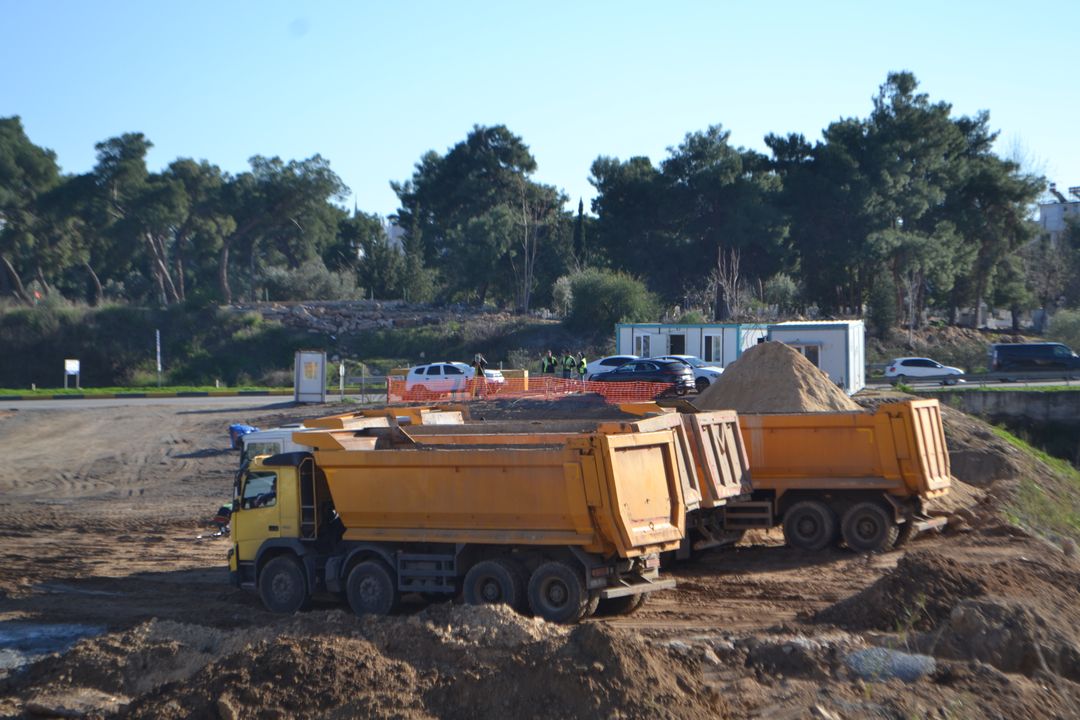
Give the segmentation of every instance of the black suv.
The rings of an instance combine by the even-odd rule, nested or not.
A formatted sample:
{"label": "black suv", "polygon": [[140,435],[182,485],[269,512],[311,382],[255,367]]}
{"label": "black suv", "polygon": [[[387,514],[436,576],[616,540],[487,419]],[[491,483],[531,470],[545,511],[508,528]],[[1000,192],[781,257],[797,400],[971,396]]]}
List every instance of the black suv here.
{"label": "black suv", "polygon": [[695,389],[695,382],[692,367],[683,361],[654,359],[641,359],[630,361],[611,371],[592,375],[590,380],[601,382],[651,382],[672,384],[671,390],[681,395]]}
{"label": "black suv", "polygon": [[990,371],[1020,371],[1059,370],[1080,370],[1080,358],[1068,346],[1058,343],[1040,343],[1008,344],[1003,343],[990,345]]}

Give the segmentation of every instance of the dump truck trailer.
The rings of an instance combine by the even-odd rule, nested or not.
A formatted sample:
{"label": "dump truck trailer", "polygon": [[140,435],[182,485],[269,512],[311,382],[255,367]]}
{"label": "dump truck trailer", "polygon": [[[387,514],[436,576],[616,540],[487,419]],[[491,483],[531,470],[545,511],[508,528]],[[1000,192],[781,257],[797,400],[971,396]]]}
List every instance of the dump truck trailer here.
{"label": "dump truck trailer", "polygon": [[294,441],[312,451],[257,457],[236,476],[229,566],[234,585],[257,591],[268,610],[291,613],[308,606],[313,595],[326,592],[342,595],[357,614],[393,612],[404,593],[451,597],[459,593],[470,603],[501,602],[556,622],[574,622],[599,608],[614,613],[634,611],[648,593],[675,586],[659,574],[659,553],[677,548],[685,531],[679,441],[671,431],[618,434],[586,433],[566,438],[554,446],[495,443],[434,447],[415,444],[397,427],[296,431]]}
{"label": "dump truck trailer", "polygon": [[725,528],[736,530],[782,526],[789,546],[815,551],[841,541],[856,552],[877,551],[900,545],[918,531],[944,526],[945,517],[931,518],[926,511],[926,502],[946,494],[951,486],[950,463],[937,399],[883,403],[873,412],[846,412],[739,415],[742,437],[749,456],[753,493],[751,501],[729,503],[723,508]]}
{"label": "dump truck trailer", "polygon": [[504,422],[496,424],[467,423],[457,426],[404,427],[404,432],[412,440],[422,445],[441,446],[492,445],[559,445],[583,433],[596,432],[607,435],[659,432],[673,432],[678,446],[678,465],[687,524],[686,533],[675,555],[679,558],[687,558],[692,552],[735,542],[741,535],[724,527],[722,508],[729,502],[750,499],[752,490],[749,473],[749,463],[739,430],[737,413],[731,411],[717,411],[690,415],[663,412],[644,419],[625,421],[557,420]]}

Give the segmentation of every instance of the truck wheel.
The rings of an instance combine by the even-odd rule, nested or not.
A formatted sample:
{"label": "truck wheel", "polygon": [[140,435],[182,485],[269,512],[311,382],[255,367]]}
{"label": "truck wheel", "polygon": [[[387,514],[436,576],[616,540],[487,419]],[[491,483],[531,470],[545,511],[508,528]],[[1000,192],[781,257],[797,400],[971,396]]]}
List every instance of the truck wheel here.
{"label": "truck wheel", "polygon": [[492,604],[505,604],[515,609],[520,609],[525,603],[526,596],[523,577],[517,568],[502,560],[486,560],[478,563],[469,570],[464,578],[463,593],[464,602],[471,605]]}
{"label": "truck wheel", "polygon": [[789,508],[784,516],[783,526],[785,539],[790,546],[805,550],[818,551],[830,544],[836,533],[836,519],[831,509],[820,501],[801,501]]}
{"label": "truck wheel", "polygon": [[704,392],[703,391],[710,386],[710,381],[706,378],[698,378],[695,382],[695,387],[698,393]]}
{"label": "truck wheel", "polygon": [[895,549],[900,548],[907,544],[914,535],[914,523],[911,519],[898,526],[896,539],[891,546]]}
{"label": "truck wheel", "polygon": [[898,535],[899,528],[883,507],[873,502],[861,502],[850,507],[844,514],[842,524],[842,535],[849,548],[856,552],[873,552],[885,550],[892,546]]}
{"label": "truck wheel", "polygon": [[576,622],[583,617],[587,609],[589,597],[582,579],[574,569],[562,562],[551,561],[540,565],[533,573],[528,584],[528,594],[531,608],[536,615],[551,622],[562,623]]}
{"label": "truck wheel", "polygon": [[260,598],[267,609],[276,613],[292,614],[306,607],[310,600],[303,572],[297,561],[291,556],[280,556],[272,559],[264,566],[259,576],[258,585]]}
{"label": "truck wheel", "polygon": [[392,572],[381,561],[369,560],[358,564],[350,571],[346,584],[346,596],[349,604],[356,615],[370,614],[381,615],[389,614],[395,610],[400,598]]}
{"label": "truck wheel", "polygon": [[608,616],[629,615],[634,613],[646,604],[648,593],[639,594],[601,600],[597,613],[598,616]]}

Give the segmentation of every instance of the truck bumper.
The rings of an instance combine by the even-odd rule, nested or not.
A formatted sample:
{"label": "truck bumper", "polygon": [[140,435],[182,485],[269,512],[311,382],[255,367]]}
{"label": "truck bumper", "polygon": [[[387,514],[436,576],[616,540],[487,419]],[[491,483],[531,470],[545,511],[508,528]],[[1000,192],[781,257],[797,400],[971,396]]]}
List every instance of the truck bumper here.
{"label": "truck bumper", "polygon": [[915,516],[910,521],[912,524],[913,533],[917,534],[933,530],[939,531],[943,529],[947,523],[947,516],[938,516],[934,517],[928,516]]}
{"label": "truck bumper", "polygon": [[601,599],[607,599],[654,592],[667,589],[672,589],[676,587],[676,581],[672,578],[666,578],[651,580],[643,578],[637,578],[632,581],[627,578],[622,578],[618,586],[604,588],[598,592]]}

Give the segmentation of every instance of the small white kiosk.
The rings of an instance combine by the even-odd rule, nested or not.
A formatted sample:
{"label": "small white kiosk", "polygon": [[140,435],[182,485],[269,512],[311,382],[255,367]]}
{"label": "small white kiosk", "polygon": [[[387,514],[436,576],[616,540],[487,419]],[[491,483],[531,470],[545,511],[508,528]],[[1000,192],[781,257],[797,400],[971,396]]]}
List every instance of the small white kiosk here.
{"label": "small white kiosk", "polygon": [[326,351],[306,350],[298,350],[295,355],[294,374],[294,401],[305,403],[326,403]]}

